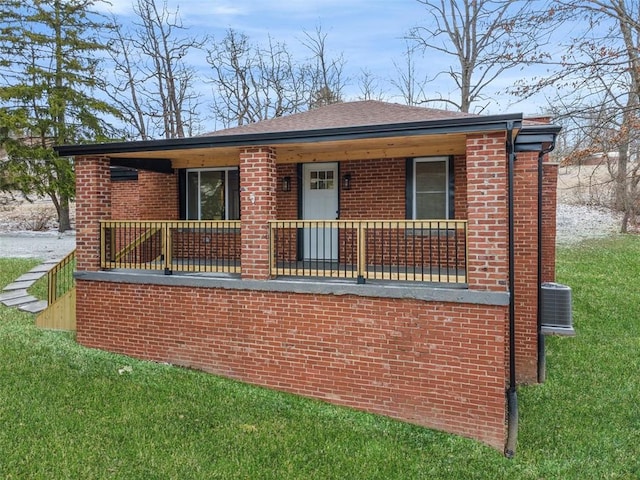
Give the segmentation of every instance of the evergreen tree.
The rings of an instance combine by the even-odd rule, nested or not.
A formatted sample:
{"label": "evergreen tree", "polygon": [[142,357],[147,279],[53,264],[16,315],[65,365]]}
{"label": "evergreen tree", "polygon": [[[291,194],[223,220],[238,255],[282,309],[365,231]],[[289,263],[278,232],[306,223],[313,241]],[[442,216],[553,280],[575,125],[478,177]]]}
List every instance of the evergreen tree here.
{"label": "evergreen tree", "polygon": [[71,159],[58,157],[51,147],[57,145],[95,141],[103,141],[116,133],[104,117],[117,117],[119,113],[107,103],[93,95],[104,88],[104,78],[99,71],[100,54],[108,48],[99,36],[110,28],[93,9],[95,0],[35,0],[28,2],[4,0],[0,10],[0,139],[9,158],[3,162],[2,177],[9,180],[4,183],[16,187],[28,197],[33,194],[50,197],[56,207],[60,232],[70,229],[69,204],[74,195],[75,183]]}

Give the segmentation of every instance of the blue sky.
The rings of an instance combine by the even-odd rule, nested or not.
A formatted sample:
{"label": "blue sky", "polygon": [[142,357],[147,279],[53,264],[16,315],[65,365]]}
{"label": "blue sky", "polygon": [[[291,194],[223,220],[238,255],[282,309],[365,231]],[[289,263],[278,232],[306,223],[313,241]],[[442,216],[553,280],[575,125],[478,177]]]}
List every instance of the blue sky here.
{"label": "blue sky", "polygon": [[[369,70],[377,77],[380,88],[388,92],[384,100],[401,102],[401,98],[391,96],[396,89],[389,85],[389,78],[398,76],[393,62],[402,64],[402,55],[406,48],[405,36],[411,27],[427,21],[428,17],[424,6],[415,0],[279,0],[166,0],[170,9],[174,9],[178,6],[184,25],[190,28],[192,33],[206,33],[220,40],[229,28],[245,33],[254,43],[263,43],[269,34],[276,41],[285,42],[296,59],[307,55],[300,41],[304,36],[304,31],[313,33],[319,24],[327,35],[326,45],[331,56],[337,56],[342,52],[346,61],[344,72],[350,80],[346,93],[347,100],[354,99],[359,95],[358,77],[363,69]],[[491,94],[493,101],[486,113],[522,112],[526,114],[537,114],[544,105],[530,101],[518,104],[513,97],[500,93]],[[433,54],[427,58],[420,56],[416,57],[420,77],[433,75],[444,68],[449,60]],[[112,0],[108,12],[116,14],[125,25],[132,17],[131,0]],[[497,90],[511,85],[522,72],[512,71],[495,84]],[[430,93],[450,94],[450,87],[446,82],[430,84]],[[157,0],[159,6],[163,0]]]}

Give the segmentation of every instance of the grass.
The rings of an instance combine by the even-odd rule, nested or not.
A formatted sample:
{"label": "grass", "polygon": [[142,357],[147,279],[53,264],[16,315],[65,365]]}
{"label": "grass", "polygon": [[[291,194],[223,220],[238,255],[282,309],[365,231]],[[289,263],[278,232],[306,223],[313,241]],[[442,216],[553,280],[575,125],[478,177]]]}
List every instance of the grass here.
{"label": "grass", "polygon": [[[199,372],[133,359],[78,346],[72,334],[38,330],[33,325],[33,316],[0,305],[0,478],[64,478],[183,479],[196,478],[247,479],[640,479],[640,388],[637,379],[640,364],[640,297],[636,279],[640,277],[640,238],[625,237],[610,241],[589,243],[559,252],[558,280],[573,287],[576,338],[549,338],[547,344],[548,375],[546,384],[520,388],[520,442],[515,460],[507,460],[498,452],[477,442],[359,412],[234,382]],[[0,287],[34,265],[27,261],[0,259]]]}

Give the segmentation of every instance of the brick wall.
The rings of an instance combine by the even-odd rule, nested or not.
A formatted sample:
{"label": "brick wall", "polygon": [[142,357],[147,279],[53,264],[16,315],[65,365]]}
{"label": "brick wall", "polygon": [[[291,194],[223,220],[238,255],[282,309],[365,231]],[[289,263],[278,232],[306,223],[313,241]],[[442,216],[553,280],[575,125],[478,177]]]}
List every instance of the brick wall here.
{"label": "brick wall", "polygon": [[343,191],[341,184],[340,201],[340,219],[372,219],[381,220],[392,219],[396,220],[405,218],[406,203],[405,199],[406,167],[406,159],[388,159],[342,162],[340,168],[341,174],[351,173],[352,177],[352,189]]}
{"label": "brick wall", "polygon": [[[85,345],[202,369],[245,381],[363,409],[472,437],[501,449],[504,439],[504,393],[507,365],[507,308],[379,298],[132,285],[78,280],[78,340]],[[507,172],[504,134],[468,136],[468,157],[457,156],[454,160],[456,218],[469,220],[469,284],[472,289],[504,292],[508,289]],[[123,215],[153,218],[178,218],[176,176],[150,173],[140,175],[137,212],[121,207],[137,194],[125,191],[125,182],[109,184],[108,159],[84,158],[77,162],[78,190],[78,270],[96,270],[99,257],[97,220]],[[259,147],[243,150],[240,158],[243,278],[268,279],[268,220],[297,218],[297,177],[295,165],[277,165],[274,150]],[[522,154],[516,164],[516,306],[518,379],[533,382],[537,356],[536,333],[536,155]],[[353,189],[341,192],[341,219],[405,219],[405,159],[387,159],[341,163],[341,173],[352,174]],[[544,280],[554,279],[555,245],[555,165],[545,164],[543,220]],[[282,192],[282,177],[291,176],[291,192]]]}
{"label": "brick wall", "polygon": [[542,282],[549,282],[555,281],[556,243],[556,221],[557,199],[557,186],[558,164],[552,163],[548,163],[548,159],[546,156],[543,165],[543,191],[542,195],[543,203],[542,207],[543,211],[543,221],[542,258],[543,262],[542,275]]}
{"label": "brick wall", "polygon": [[140,170],[138,179],[139,193],[139,218],[146,220],[179,220],[178,178],[177,174],[166,174]]}
{"label": "brick wall", "polygon": [[240,153],[240,200],[242,224],[241,231],[242,266],[242,278],[265,280],[269,278],[269,221],[276,219],[277,178],[276,165],[276,155],[274,150],[267,147],[244,148]]}
{"label": "brick wall", "polygon": [[82,157],[76,159],[75,165],[76,181],[76,248],[77,270],[92,271],[100,270],[100,220],[110,219],[111,212],[110,163],[107,157]]}
{"label": "brick wall", "polygon": [[111,182],[112,210],[111,219],[116,220],[179,220],[179,212],[178,179],[177,174],[168,174],[139,170],[137,180]]}
{"label": "brick wall", "polygon": [[[340,180],[340,219],[374,219],[406,219],[406,158],[396,158],[340,162],[340,175],[348,173],[352,175],[352,188],[344,191]],[[279,164],[277,168],[277,218],[281,220],[293,220],[298,218],[298,182],[296,164]],[[464,155],[454,156],[455,194],[455,219],[466,219],[466,159]],[[282,180],[286,175],[291,178],[291,192],[282,192]]]}
{"label": "brick wall", "polygon": [[495,133],[493,134],[476,134],[467,136],[467,186],[468,252],[468,282],[471,289],[506,291],[508,287],[508,223],[506,141],[506,133]]}
{"label": "brick wall", "polygon": [[139,219],[139,209],[140,201],[138,185],[138,180],[121,181],[111,182],[112,209],[111,216],[111,220],[124,220]]}
{"label": "brick wall", "polygon": [[518,153],[514,168],[514,214],[515,260],[514,268],[515,280],[516,344],[516,375],[519,383],[535,383],[537,379],[537,279],[538,243],[537,239],[538,231],[537,184],[538,180],[538,156],[536,152]]}
{"label": "brick wall", "polygon": [[[294,220],[298,219],[298,195],[297,197],[299,179],[297,177],[297,171],[296,164],[281,164],[276,166],[277,178],[277,193],[276,197],[277,207],[277,220]],[[283,177],[289,177],[291,181],[291,189],[287,192],[282,191]]]}
{"label": "brick wall", "polygon": [[462,155],[458,155],[453,157],[454,171],[454,205],[455,219],[462,220],[467,219],[467,177],[466,156]]}
{"label": "brick wall", "polygon": [[385,415],[418,424],[478,439],[501,450],[504,444],[505,334],[506,307],[432,302],[414,300],[204,288],[176,287],[88,281],[79,279],[77,287],[77,310],[82,313],[78,321],[77,339],[81,344],[143,358],[196,368],[236,379]]}

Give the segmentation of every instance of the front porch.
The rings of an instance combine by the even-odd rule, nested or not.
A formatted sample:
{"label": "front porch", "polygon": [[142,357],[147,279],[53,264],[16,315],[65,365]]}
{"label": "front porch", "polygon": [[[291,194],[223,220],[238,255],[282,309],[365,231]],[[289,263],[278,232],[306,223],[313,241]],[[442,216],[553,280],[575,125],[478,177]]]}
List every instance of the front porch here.
{"label": "front porch", "polygon": [[[334,278],[352,279],[360,283],[372,280],[401,281],[467,285],[467,222],[463,220],[381,220],[289,221],[275,220],[269,222],[269,271],[272,278],[293,277],[324,279]],[[241,221],[124,221],[102,220],[100,224],[100,269],[160,270],[167,274],[182,272],[242,274]]]}

